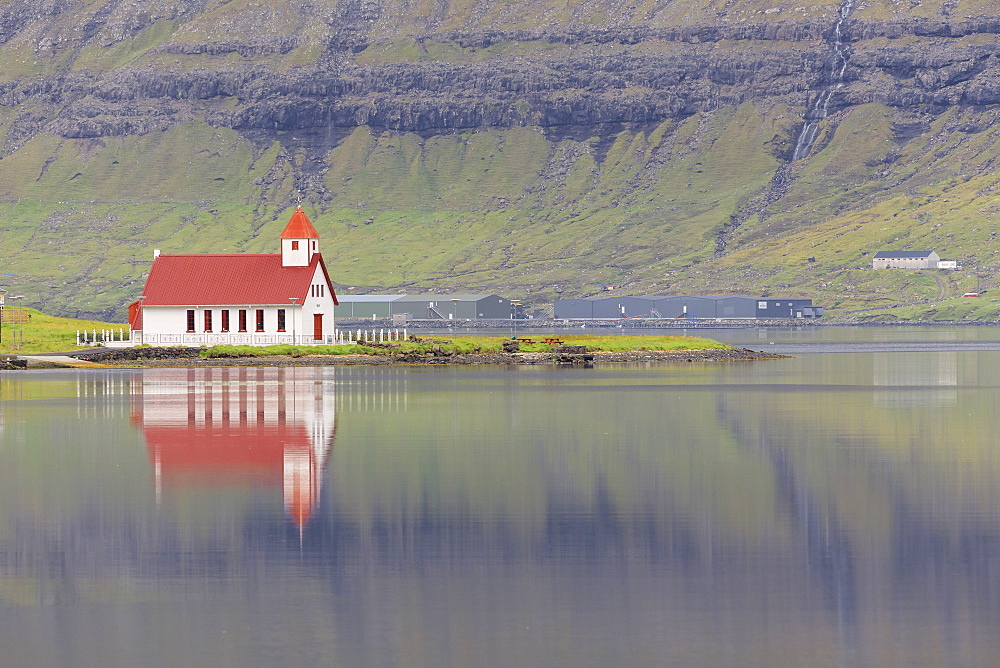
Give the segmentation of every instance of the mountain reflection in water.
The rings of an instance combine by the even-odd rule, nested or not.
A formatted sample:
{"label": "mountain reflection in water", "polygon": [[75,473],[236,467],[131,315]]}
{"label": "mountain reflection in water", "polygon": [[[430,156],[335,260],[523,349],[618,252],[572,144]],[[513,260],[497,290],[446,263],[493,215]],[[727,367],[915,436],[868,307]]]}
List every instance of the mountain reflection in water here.
{"label": "mountain reflection in water", "polygon": [[600,368],[329,368],[71,371],[0,376],[0,657],[6,665],[734,665],[988,665],[999,654],[1000,456],[995,437],[1000,356],[993,352],[816,355],[764,363]]}

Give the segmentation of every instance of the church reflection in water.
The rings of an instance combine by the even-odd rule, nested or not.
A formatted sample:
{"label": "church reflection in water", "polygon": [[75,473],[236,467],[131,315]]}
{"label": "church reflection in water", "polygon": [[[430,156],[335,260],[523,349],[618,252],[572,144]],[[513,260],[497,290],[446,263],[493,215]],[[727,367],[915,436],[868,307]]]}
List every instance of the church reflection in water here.
{"label": "church reflection in water", "polygon": [[153,369],[135,377],[132,393],[132,422],[142,429],[153,468],[158,502],[170,490],[182,491],[200,487],[281,488],[285,513],[302,530],[318,506],[324,467],[333,445],[336,428],[335,394],[322,384],[323,369],[308,367],[284,368]]}

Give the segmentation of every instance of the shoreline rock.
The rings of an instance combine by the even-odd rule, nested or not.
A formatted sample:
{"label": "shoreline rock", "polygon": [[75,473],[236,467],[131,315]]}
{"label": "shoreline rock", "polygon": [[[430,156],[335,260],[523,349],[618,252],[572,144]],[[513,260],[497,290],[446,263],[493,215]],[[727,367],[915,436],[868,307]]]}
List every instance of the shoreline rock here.
{"label": "shoreline rock", "polygon": [[[315,366],[393,366],[490,364],[507,365],[570,364],[588,366],[594,364],[649,362],[690,362],[745,361],[788,358],[786,356],[740,348],[668,351],[643,351],[570,353],[562,352],[511,353],[503,352],[466,354],[428,355],[410,352],[382,355],[319,355],[224,358],[199,358],[185,352],[172,356],[163,351],[172,349],[132,349],[136,351],[123,355],[121,350],[78,357],[109,365],[146,368],[159,367]],[[136,353],[143,350],[150,352],[148,358]],[[177,349],[181,351],[198,349]]]}
{"label": "shoreline rock", "polygon": [[0,370],[23,370],[27,368],[27,361],[19,359],[16,356],[9,356],[0,357]]}

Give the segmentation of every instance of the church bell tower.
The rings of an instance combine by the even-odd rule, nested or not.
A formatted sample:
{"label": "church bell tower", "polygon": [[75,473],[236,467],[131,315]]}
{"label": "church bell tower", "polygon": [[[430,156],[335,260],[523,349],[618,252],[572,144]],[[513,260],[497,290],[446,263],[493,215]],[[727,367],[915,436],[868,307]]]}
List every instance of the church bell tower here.
{"label": "church bell tower", "polygon": [[282,267],[308,266],[315,254],[319,252],[318,243],[319,235],[300,205],[298,206],[280,236],[282,263]]}

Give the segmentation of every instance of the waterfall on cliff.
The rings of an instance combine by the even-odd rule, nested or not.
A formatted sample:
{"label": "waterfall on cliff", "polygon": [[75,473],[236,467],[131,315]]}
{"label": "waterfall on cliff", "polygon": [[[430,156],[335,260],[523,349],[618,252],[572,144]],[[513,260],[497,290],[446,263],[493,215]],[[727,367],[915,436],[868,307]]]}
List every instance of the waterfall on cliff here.
{"label": "waterfall on cliff", "polygon": [[831,69],[829,82],[821,91],[804,117],[805,122],[796,143],[792,158],[793,162],[807,156],[818,134],[820,122],[827,117],[830,103],[834,91],[842,87],[844,83],[844,77],[848,62],[849,50],[843,40],[843,25],[853,10],[854,0],[844,0],[839,7],[833,32]]}

